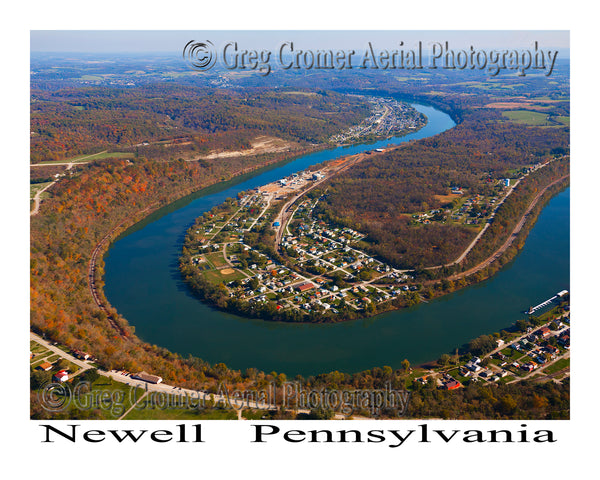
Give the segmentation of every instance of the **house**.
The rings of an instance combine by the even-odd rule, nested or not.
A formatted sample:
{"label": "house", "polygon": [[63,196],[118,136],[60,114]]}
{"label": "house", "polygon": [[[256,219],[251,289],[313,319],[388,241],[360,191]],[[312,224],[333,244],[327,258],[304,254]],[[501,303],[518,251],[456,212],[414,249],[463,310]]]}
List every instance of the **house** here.
{"label": "house", "polygon": [[444,388],[447,390],[453,390],[458,388],[462,386],[463,385],[459,382],[453,379],[445,383]]}
{"label": "house", "polygon": [[523,370],[531,372],[532,371],[536,368],[537,368],[537,365],[535,363],[529,362],[528,363],[521,365],[521,367]]}
{"label": "house", "polygon": [[53,379],[59,382],[65,382],[69,380],[68,374],[66,370],[60,370],[60,371],[54,374]]}
{"label": "house", "polygon": [[47,371],[51,370],[52,366],[52,364],[48,362],[44,362],[37,367],[37,368],[43,370],[43,371]]}
{"label": "house", "polygon": [[476,357],[475,357],[465,364],[465,368],[473,372],[477,372],[482,369],[480,365],[479,366],[480,360],[480,359]]}
{"label": "house", "polygon": [[559,353],[559,349],[557,347],[550,345],[548,345],[544,347],[544,350],[551,354],[557,354]]}
{"label": "house", "polygon": [[162,382],[162,378],[159,376],[149,374],[143,371],[131,376],[132,378],[141,380],[145,381],[149,383],[157,384],[161,382]]}
{"label": "house", "polygon": [[481,366],[477,364],[471,363],[473,362],[468,362],[465,366],[465,367],[473,372],[478,372],[480,369],[481,371]]}
{"label": "house", "polygon": [[538,330],[538,335],[539,335],[543,338],[547,338],[551,333],[550,329],[547,327],[542,327],[542,328]]}
{"label": "house", "polygon": [[92,356],[87,353],[77,349],[74,349],[73,352],[74,356],[82,360],[87,360],[91,358],[91,357]]}

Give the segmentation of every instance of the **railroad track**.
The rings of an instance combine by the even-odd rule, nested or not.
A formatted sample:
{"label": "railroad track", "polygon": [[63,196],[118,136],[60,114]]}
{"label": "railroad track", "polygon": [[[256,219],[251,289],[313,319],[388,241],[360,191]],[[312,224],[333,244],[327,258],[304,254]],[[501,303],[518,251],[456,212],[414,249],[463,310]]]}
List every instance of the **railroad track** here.
{"label": "railroad track", "polygon": [[569,177],[569,175],[565,175],[556,180],[548,185],[536,195],[511,233],[502,246],[498,249],[484,261],[472,268],[463,272],[450,276],[448,279],[454,281],[473,274],[485,268],[500,257],[512,244],[522,229],[531,212],[542,196],[548,189]]}

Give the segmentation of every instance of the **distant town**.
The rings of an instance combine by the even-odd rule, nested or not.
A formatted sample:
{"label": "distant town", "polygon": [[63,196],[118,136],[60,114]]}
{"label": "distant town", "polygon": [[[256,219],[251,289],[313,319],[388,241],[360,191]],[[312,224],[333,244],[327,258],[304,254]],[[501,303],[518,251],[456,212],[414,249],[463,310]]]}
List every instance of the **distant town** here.
{"label": "distant town", "polygon": [[385,138],[390,136],[417,130],[426,124],[426,117],[407,104],[395,100],[390,98],[380,97],[373,97],[368,100],[373,104],[372,108],[371,115],[363,120],[359,125],[353,126],[347,130],[331,137],[330,142],[341,144],[350,143],[359,140],[363,141],[369,137]]}

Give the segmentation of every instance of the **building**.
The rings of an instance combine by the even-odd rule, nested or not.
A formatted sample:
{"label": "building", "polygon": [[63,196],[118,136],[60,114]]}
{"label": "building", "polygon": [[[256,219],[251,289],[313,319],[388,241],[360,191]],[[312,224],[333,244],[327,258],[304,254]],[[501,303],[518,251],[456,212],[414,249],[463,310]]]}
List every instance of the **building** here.
{"label": "building", "polygon": [[445,383],[444,388],[447,390],[453,390],[458,388],[462,386],[463,385],[459,382],[453,379]]}
{"label": "building", "polygon": [[60,370],[59,372],[55,373],[53,377],[54,379],[55,380],[59,382],[65,382],[69,380],[68,374],[66,370]]}
{"label": "building", "polygon": [[304,282],[306,283],[301,284],[297,287],[300,292],[304,292],[312,289],[316,287],[315,286],[313,283],[309,282]]}
{"label": "building", "polygon": [[551,333],[550,329],[547,327],[542,327],[535,333],[542,338],[547,338]]}
{"label": "building", "polygon": [[44,362],[37,367],[37,368],[43,370],[43,371],[47,371],[51,370],[52,366],[52,364],[48,362]]}
{"label": "building", "polygon": [[149,374],[143,371],[131,376],[133,377],[132,378],[141,380],[145,381],[149,383],[157,384],[161,382],[162,382],[162,378],[159,376]]}
{"label": "building", "polygon": [[82,360],[87,360],[91,358],[91,355],[87,353],[77,349],[74,349],[73,351],[73,355],[78,358]]}

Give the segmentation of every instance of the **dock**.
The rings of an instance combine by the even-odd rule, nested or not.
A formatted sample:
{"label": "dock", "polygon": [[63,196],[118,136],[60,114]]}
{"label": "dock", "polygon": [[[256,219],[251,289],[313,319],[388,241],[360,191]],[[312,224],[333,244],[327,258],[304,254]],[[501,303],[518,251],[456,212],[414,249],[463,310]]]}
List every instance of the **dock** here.
{"label": "dock", "polygon": [[562,290],[552,297],[539,304],[534,307],[530,307],[528,311],[527,310],[527,314],[531,315],[537,311],[538,310],[547,306],[551,304],[556,300],[560,298],[569,293],[567,290]]}

